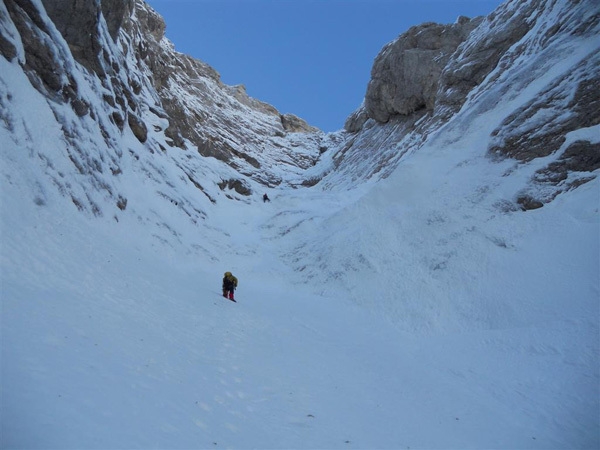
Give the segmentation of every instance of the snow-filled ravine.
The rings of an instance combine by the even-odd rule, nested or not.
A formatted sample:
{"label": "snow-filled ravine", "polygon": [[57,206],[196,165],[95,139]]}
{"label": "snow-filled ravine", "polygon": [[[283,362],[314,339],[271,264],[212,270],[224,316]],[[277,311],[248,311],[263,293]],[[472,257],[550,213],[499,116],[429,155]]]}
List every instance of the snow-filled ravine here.
{"label": "snow-filled ravine", "polygon": [[[25,53],[17,44],[15,61],[0,58],[0,163],[1,449],[595,449],[600,447],[600,182],[596,173],[568,174],[572,181],[595,177],[535,210],[521,211],[514,200],[530,185],[534,173],[555,161],[573,141],[600,142],[600,124],[568,133],[560,152],[526,163],[492,160],[487,153],[491,137],[502,121],[596,51],[599,41],[572,33],[560,47],[564,53],[525,54],[513,62],[517,70],[496,78],[493,73],[471,93],[462,110],[403,157],[385,179],[355,177],[369,162],[369,151],[337,173],[333,146],[308,170],[280,160],[272,147],[264,157],[273,180],[282,180],[280,187],[265,189],[272,201],[262,202],[263,187],[246,176],[253,195],[244,197],[217,184],[243,176],[219,160],[171,146],[163,133],[166,120],[141,107],[149,138],[143,145],[126,126],[122,131],[108,122],[102,84],[71,59],[65,63],[94,114],[78,117],[69,104],[51,101],[34,88],[18,61]],[[288,136],[297,159],[320,152],[317,140],[301,134]],[[240,280],[235,303],[221,297],[221,278],[229,270]],[[67,45],[49,25],[55,46],[69,56]],[[302,180],[323,177],[325,182],[301,188]],[[544,76],[519,78],[533,68]]]}
{"label": "snow-filled ravine", "polygon": [[[44,206],[31,201],[36,196],[20,173],[2,174],[2,448],[508,448],[592,448],[598,446],[598,182],[590,182],[537,211],[508,213],[491,221],[476,208],[445,212],[452,220],[435,222],[434,231],[402,224],[438,205],[425,180],[393,205],[389,196],[404,184],[393,177],[357,200],[350,194],[292,190],[272,193],[271,203],[221,201],[205,227],[215,231],[205,246],[221,253],[211,259],[184,250],[188,242],[171,246],[156,238],[134,217],[117,222],[86,217],[48,188]],[[336,246],[337,261],[352,258],[365,239],[347,229],[368,232],[368,242],[387,257],[376,270],[385,273],[391,284],[364,296],[363,304],[351,299],[342,283],[306,282],[286,264],[289,249],[315,242],[326,249],[327,239],[348,235],[347,245]],[[455,250],[459,264],[426,272],[421,263],[431,246],[443,249],[447,242],[430,241],[454,235],[460,244]],[[221,298],[220,279],[228,269],[238,277],[237,304]],[[411,251],[390,258],[390,246],[404,247],[388,240],[395,222]],[[403,213],[374,231],[374,205],[390,202],[379,214]],[[456,232],[458,217],[470,215],[479,229],[470,234]],[[322,259],[304,254],[303,265],[328,270]],[[352,274],[357,283],[369,284],[371,265]],[[392,298],[397,305],[394,313],[376,308],[379,300],[389,308]],[[501,227],[505,241],[490,239]]]}

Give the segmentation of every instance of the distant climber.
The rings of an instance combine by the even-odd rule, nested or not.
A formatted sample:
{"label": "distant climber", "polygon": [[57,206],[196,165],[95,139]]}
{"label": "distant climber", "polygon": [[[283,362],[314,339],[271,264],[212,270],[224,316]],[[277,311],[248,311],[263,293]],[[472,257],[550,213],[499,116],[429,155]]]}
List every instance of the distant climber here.
{"label": "distant climber", "polygon": [[270,200],[267,194],[265,193],[263,196],[263,202],[270,202]]}
{"label": "distant climber", "polygon": [[223,293],[223,297],[227,298],[232,301],[237,302],[234,298],[234,291],[237,287],[238,281],[236,277],[230,272],[225,272],[223,279],[223,285],[222,283]]}

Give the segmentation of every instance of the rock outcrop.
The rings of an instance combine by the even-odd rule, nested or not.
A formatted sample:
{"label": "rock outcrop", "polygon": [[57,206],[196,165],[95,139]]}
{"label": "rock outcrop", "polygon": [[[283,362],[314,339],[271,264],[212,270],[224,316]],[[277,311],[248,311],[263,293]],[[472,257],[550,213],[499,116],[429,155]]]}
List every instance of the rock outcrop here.
{"label": "rock outcrop", "polygon": [[[67,43],[75,59],[91,71],[102,75],[106,73],[105,65],[111,64],[103,50],[102,36],[100,22],[103,17],[113,42],[116,41],[120,29],[125,20],[130,17],[134,4],[134,0],[104,0],[100,2],[84,2],[77,0],[41,0],[47,13]],[[16,2],[25,5],[26,1]]]}
{"label": "rock outcrop", "polygon": [[482,18],[472,19],[461,16],[455,24],[447,25],[428,23],[413,27],[394,41],[386,45],[375,59],[365,97],[365,108],[367,117],[372,118],[382,123],[388,122],[393,115],[408,115],[422,109],[433,110],[435,103],[441,74],[451,56],[477,25],[482,22]]}
{"label": "rock outcrop", "polygon": [[[346,119],[345,130],[353,136],[335,157],[338,171],[358,166],[362,154],[370,155],[369,163],[359,171],[366,176],[387,176],[404,155],[417,150],[435,131],[449,122],[465,107],[464,115],[472,120],[510,98],[514,100],[513,109],[491,132],[488,141],[488,154],[492,160],[510,158],[527,164],[539,158],[555,156],[554,160],[544,168],[538,170],[514,201],[524,209],[539,207],[556,197],[559,193],[578,186],[595,176],[591,172],[598,170],[598,140],[583,132],[584,139],[568,138],[581,130],[590,129],[600,123],[600,76],[596,68],[600,65],[598,46],[593,44],[593,37],[600,35],[600,4],[591,0],[563,3],[555,1],[534,0],[527,2],[509,1],[485,18],[469,19],[461,18],[453,25],[424,24],[413,28],[383,48],[373,64],[372,75],[363,104]],[[532,100],[519,104],[518,94],[526,90],[538,92]],[[559,63],[562,69],[551,75]]]}
{"label": "rock outcrop", "polygon": [[[525,163],[555,155],[556,159],[536,171],[529,186],[524,190],[517,200],[523,209],[535,209],[552,200],[562,192],[579,186],[595,176],[591,174],[600,167],[600,144],[597,137],[584,132],[578,137],[579,130],[591,129],[600,124],[600,75],[597,69],[600,65],[600,53],[597,48],[586,48],[583,40],[600,34],[600,5],[585,1],[556,15],[555,22],[533,22],[528,18],[544,4],[540,1],[533,1],[521,6],[517,13],[499,10],[495,20],[513,24],[504,42],[512,42],[522,35],[523,30],[537,28],[538,37],[534,43],[535,48],[528,48],[523,45],[509,50],[502,47],[502,59],[494,55],[494,60],[500,59],[501,67],[487,83],[492,83],[523,64],[524,55],[534,50],[539,54],[562,58],[570,67],[559,76],[548,81],[540,90],[536,97],[518,107],[492,132],[488,150],[491,157],[500,159],[509,158]],[[529,73],[520,80],[515,80],[515,84],[537,77],[541,80],[550,68],[545,63],[544,58],[540,58],[539,62],[531,65]],[[568,39],[582,41],[581,53],[585,58],[579,58],[559,47]],[[548,8],[558,10],[559,6],[555,4]]]}

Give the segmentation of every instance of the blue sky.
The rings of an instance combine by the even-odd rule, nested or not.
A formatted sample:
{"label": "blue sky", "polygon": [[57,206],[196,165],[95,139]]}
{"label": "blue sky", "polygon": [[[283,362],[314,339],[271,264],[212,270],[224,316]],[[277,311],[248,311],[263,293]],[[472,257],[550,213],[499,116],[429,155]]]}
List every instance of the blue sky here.
{"label": "blue sky", "polygon": [[146,0],[163,17],[167,25],[166,34],[177,50],[207,63],[219,72],[224,83],[231,85],[244,84],[249,95],[273,105],[282,113],[292,113],[324,131],[335,131],[342,128],[345,120],[362,102],[370,76],[371,65],[382,47],[412,26],[426,22],[453,23],[461,15],[472,17],[488,14],[501,4],[502,0]]}

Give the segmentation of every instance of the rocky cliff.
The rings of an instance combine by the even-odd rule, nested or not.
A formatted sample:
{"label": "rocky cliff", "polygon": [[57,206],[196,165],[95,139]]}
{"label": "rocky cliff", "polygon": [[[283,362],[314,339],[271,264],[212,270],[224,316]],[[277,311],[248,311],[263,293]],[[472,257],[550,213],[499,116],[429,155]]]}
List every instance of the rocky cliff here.
{"label": "rocky cliff", "polygon": [[[425,24],[412,28],[393,42],[385,46],[375,60],[363,105],[346,120],[345,128],[351,136],[333,158],[337,170],[358,173],[349,167],[364,166],[360,172],[366,177],[389,174],[403,155],[414,151],[431,135],[461,115],[467,120],[475,120],[477,116],[494,108],[500,101],[513,100],[505,119],[491,131],[482,146],[487,146],[490,158],[511,158],[522,164],[554,154],[554,159],[534,175],[516,200],[524,210],[539,207],[560,193],[589,180],[600,166],[600,148],[597,140],[568,138],[600,123],[600,77],[597,70],[600,62],[600,5],[593,1],[534,0],[526,2],[516,0],[506,2],[486,18],[460,18],[452,25]],[[519,96],[532,90],[537,91],[536,99],[519,104]],[[562,67],[558,78],[548,75],[554,67]],[[377,154],[365,161],[364,153]]]}
{"label": "rocky cliff", "polygon": [[[597,69],[599,62],[600,7],[594,0],[556,0],[508,1],[486,18],[461,18],[449,25],[427,23],[412,28],[382,49],[375,59],[363,105],[348,117],[344,130],[326,135],[292,114],[282,115],[272,106],[248,96],[243,86],[225,86],[214,68],[179,52],[164,36],[165,21],[143,1],[5,0],[0,6],[0,53],[7,64],[7,72],[1,75],[0,118],[8,132],[20,126],[27,128],[26,122],[12,112],[17,106],[12,84],[23,74],[45,101],[61,131],[62,151],[66,162],[62,170],[47,162],[44,171],[60,192],[81,209],[102,216],[96,192],[109,197],[121,212],[129,205],[123,177],[125,170],[138,171],[161,185],[163,163],[173,168],[192,189],[201,191],[205,199],[214,204],[220,195],[241,200],[266,187],[318,185],[324,189],[350,188],[366,180],[388,176],[400,162],[443,129],[453,130],[509,97],[512,109],[491,129],[486,142],[481,142],[491,160],[511,158],[520,164],[555,155],[544,168],[537,171],[514,202],[525,209],[537,207],[593,177],[600,164],[598,140],[576,137],[577,131],[600,124],[600,83]],[[192,195],[172,186],[157,191],[174,204],[187,206],[187,213],[197,219],[205,213]],[[12,133],[15,147],[26,146],[43,161],[50,161],[47,151],[21,141]],[[538,90],[536,101],[519,102],[520,93]],[[548,68],[561,64],[561,76],[547,77]],[[76,182],[65,175],[67,171],[77,173]]]}
{"label": "rocky cliff", "polygon": [[[224,179],[214,180],[225,190],[232,188],[234,195],[248,195],[253,189],[251,185],[278,186],[283,180],[278,170],[271,170],[276,161],[294,172],[313,165],[318,158],[319,149],[328,138],[301,119],[290,114],[281,115],[274,107],[248,96],[243,86],[227,86],[221,82],[218,72],[206,64],[178,52],[164,36],[165,24],[162,18],[141,0],[119,1],[8,0],[0,6],[0,52],[5,59],[21,68],[31,83],[48,101],[63,129],[70,156],[78,171],[94,178],[102,178],[105,172],[121,173],[122,136],[132,133],[147,152],[163,152],[174,149],[204,157],[214,157],[233,169]],[[92,152],[84,141],[91,127],[104,138]],[[185,176],[198,186],[204,185],[191,168],[182,166]],[[10,120],[9,105],[5,103],[2,112],[5,122]],[[69,106],[75,116],[61,111],[64,105]],[[112,184],[104,179],[99,184]]]}

